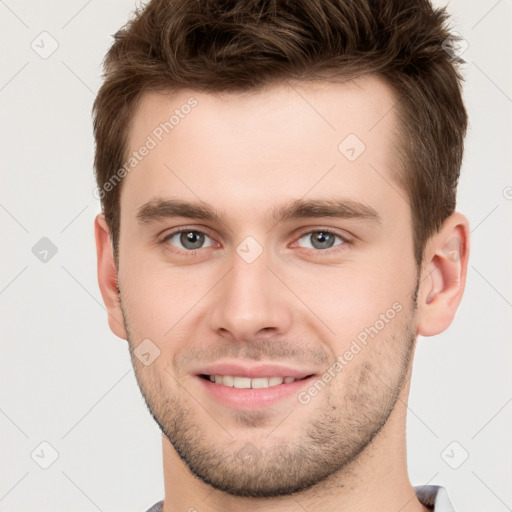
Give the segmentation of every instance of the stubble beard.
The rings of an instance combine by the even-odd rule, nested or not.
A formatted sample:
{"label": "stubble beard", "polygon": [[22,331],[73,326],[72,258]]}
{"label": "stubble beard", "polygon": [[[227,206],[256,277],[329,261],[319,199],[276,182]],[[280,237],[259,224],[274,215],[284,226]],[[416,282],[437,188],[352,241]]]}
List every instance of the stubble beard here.
{"label": "stubble beard", "polygon": [[[326,481],[335,474],[349,470],[351,464],[356,461],[384,427],[395,406],[406,379],[414,350],[416,336],[413,323],[416,304],[416,293],[413,304],[400,328],[383,341],[373,341],[400,348],[394,352],[395,361],[383,361],[378,357],[367,359],[352,372],[350,381],[345,380],[345,388],[335,389],[336,379],[314,400],[322,400],[321,395],[325,393],[323,407],[294,428],[293,434],[280,437],[277,419],[267,430],[275,428],[271,435],[251,437],[255,427],[264,422],[264,415],[249,412],[237,415],[237,424],[246,423],[247,438],[237,439],[227,433],[222,440],[213,437],[206,424],[214,422],[209,416],[206,420],[197,416],[207,413],[189,406],[196,403],[177,385],[175,390],[164,389],[162,382],[176,379],[166,375],[158,376],[148,375],[135,360],[133,342],[124,308],[123,313],[132,360],[138,384],[150,413],[189,470],[202,481],[216,489],[234,496],[258,498],[278,497],[300,492]],[[390,376],[381,369],[388,363],[394,370]],[[294,411],[281,423],[293,422]],[[295,408],[308,407],[301,404],[297,401]],[[372,350],[371,343],[363,350]],[[224,418],[216,418],[220,424]]]}

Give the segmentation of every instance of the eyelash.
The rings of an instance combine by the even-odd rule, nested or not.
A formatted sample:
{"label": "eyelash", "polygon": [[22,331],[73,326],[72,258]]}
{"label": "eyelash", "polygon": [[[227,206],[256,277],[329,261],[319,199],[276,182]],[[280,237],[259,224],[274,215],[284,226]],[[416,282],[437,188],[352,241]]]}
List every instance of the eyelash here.
{"label": "eyelash", "polygon": [[[342,242],[328,249],[318,249],[300,248],[313,251],[317,257],[331,256],[332,255],[348,249],[348,247],[352,245],[353,241],[350,239],[330,229],[320,227],[312,230],[301,232],[298,236],[295,243],[306,235],[320,232],[330,234],[342,240]],[[167,241],[177,234],[191,232],[203,234],[213,240],[213,238],[206,232],[201,230],[195,229],[180,228],[165,235],[160,243],[164,245],[166,249],[175,254],[181,254],[182,253],[189,257],[194,256],[197,252],[206,248],[202,248],[191,250],[180,249],[170,245]]]}

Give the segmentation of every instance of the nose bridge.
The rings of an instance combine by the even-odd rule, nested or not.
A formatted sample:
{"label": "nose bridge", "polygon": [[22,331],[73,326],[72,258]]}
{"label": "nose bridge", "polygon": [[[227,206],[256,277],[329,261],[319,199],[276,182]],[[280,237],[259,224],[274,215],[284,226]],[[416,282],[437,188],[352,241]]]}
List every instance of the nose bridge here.
{"label": "nose bridge", "polygon": [[280,333],[284,332],[289,328],[291,320],[291,312],[284,297],[278,281],[273,274],[267,267],[270,263],[269,255],[263,250],[254,260],[254,252],[251,258],[246,258],[253,248],[243,252],[247,247],[242,243],[233,254],[230,262],[232,267],[219,284],[212,306],[213,310],[211,316],[212,328],[218,331],[229,331],[234,338],[241,340],[251,340],[263,329],[273,329]]}

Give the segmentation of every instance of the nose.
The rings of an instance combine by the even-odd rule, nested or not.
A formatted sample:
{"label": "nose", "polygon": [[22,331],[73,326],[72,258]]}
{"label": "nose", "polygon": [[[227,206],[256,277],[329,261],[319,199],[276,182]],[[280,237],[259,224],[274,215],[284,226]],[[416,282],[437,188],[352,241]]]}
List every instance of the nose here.
{"label": "nose", "polygon": [[268,267],[269,262],[265,250],[256,261],[248,263],[235,252],[231,260],[232,265],[230,270],[215,288],[210,309],[210,317],[211,327],[219,334],[226,338],[247,342],[270,336],[283,336],[287,333],[291,326],[293,315],[293,307],[284,285]]}

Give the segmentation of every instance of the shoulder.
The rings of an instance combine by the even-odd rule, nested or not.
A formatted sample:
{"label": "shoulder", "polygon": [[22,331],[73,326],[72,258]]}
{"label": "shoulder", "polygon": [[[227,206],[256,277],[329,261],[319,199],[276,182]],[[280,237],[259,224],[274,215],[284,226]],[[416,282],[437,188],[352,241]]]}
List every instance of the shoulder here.
{"label": "shoulder", "polygon": [[154,504],[151,508],[146,511],[148,512],[161,512],[163,507],[163,501],[159,501],[158,503]]}
{"label": "shoulder", "polygon": [[424,486],[415,486],[414,489],[419,501],[424,505],[434,510],[434,512],[455,512],[453,507],[448,497],[447,491],[444,487],[432,485],[426,485]]}

